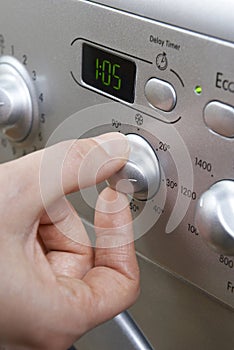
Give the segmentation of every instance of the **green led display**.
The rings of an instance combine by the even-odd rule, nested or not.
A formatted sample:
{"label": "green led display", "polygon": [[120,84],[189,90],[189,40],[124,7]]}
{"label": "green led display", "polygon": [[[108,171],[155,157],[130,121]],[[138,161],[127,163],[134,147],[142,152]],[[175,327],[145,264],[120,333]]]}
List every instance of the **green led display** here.
{"label": "green led display", "polygon": [[135,93],[135,89],[136,67],[135,62],[113,53],[85,43],[83,44],[82,65],[82,80],[88,85],[100,91],[123,100],[130,103],[134,103]]}

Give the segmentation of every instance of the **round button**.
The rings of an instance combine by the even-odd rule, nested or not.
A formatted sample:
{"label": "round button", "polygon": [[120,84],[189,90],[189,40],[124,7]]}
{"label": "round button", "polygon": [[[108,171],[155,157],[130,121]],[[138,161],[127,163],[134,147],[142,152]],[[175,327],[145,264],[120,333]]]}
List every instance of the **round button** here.
{"label": "round button", "polygon": [[207,190],[200,198],[196,210],[195,220],[199,231],[203,238],[207,241],[210,246],[218,252],[228,255],[234,255],[234,181],[230,180],[224,180],[216,183]]}
{"label": "round button", "polygon": [[38,124],[38,110],[34,88],[29,75],[23,65],[14,58],[9,56],[4,56],[0,58],[0,128],[11,142],[24,144],[30,138],[37,128]]}
{"label": "round button", "polygon": [[134,134],[128,134],[127,136],[129,140],[130,146],[130,153],[128,161],[125,166],[108,180],[109,185],[117,191],[129,194],[133,194],[134,197],[139,200],[146,200],[152,198],[157,192],[159,188],[160,184],[160,168],[159,164],[158,159],[154,151],[150,145],[145,139],[138,135]]}
{"label": "round button", "polygon": [[156,78],[152,78],[146,83],[145,88],[145,95],[149,103],[154,107],[166,112],[169,112],[173,110],[176,104],[177,96],[176,98],[176,93],[174,87],[169,83],[165,81]]}

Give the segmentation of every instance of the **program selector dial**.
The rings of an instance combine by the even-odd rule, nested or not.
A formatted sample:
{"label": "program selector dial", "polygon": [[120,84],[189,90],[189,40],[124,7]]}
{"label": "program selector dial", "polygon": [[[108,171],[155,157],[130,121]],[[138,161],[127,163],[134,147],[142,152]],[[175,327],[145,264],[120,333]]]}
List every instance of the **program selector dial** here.
{"label": "program selector dial", "polygon": [[108,180],[110,186],[116,190],[128,194],[133,194],[134,198],[141,200],[146,200],[152,198],[157,192],[159,188],[161,178],[159,161],[153,149],[149,143],[142,137],[136,134],[127,134],[130,146],[130,152],[128,161],[125,166]]}
{"label": "program selector dial", "polygon": [[27,71],[23,65],[16,59],[10,56],[2,56],[0,59],[0,128],[10,141],[17,144],[27,144],[33,136],[38,127],[38,106],[33,84]]}
{"label": "program selector dial", "polygon": [[213,185],[201,196],[197,205],[195,218],[196,224],[200,233],[205,239],[211,247],[215,249],[218,253],[223,253],[227,255],[234,255],[234,180],[222,180]]}

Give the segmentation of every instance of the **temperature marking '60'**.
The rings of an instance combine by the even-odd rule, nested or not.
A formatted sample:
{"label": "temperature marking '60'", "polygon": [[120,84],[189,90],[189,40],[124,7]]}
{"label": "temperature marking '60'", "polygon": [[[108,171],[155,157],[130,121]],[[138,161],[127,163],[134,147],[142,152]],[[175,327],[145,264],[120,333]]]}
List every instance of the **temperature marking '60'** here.
{"label": "temperature marking '60'", "polygon": [[132,199],[129,205],[130,210],[134,212],[136,212],[140,210],[139,206],[135,203],[134,199]]}

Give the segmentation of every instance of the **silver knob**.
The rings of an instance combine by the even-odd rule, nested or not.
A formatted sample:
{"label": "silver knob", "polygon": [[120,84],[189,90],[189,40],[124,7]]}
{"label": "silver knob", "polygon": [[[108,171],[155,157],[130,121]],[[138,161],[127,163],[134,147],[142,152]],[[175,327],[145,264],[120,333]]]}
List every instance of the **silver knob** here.
{"label": "silver knob", "polygon": [[38,109],[36,95],[34,91],[34,87],[30,77],[26,69],[19,61],[12,57],[8,56],[2,56],[0,59],[0,128],[10,141],[17,143],[25,143],[25,140],[29,138],[36,130],[38,126]]}
{"label": "silver knob", "polygon": [[130,152],[129,159],[126,165],[118,172],[114,175],[108,180],[110,187],[116,189],[117,191],[129,194],[133,194],[136,199],[142,200],[146,200],[152,198],[157,192],[159,188],[161,175],[160,174],[160,168],[159,164],[158,159],[154,151],[148,142],[142,137],[138,135],[134,134],[128,134],[127,136],[129,140],[130,146]]}
{"label": "silver knob", "polygon": [[218,182],[213,185],[201,196],[197,205],[195,220],[199,231],[211,247],[220,253],[224,253],[227,255],[234,255],[234,181],[230,180],[224,180]]}

